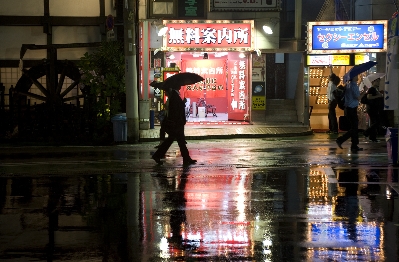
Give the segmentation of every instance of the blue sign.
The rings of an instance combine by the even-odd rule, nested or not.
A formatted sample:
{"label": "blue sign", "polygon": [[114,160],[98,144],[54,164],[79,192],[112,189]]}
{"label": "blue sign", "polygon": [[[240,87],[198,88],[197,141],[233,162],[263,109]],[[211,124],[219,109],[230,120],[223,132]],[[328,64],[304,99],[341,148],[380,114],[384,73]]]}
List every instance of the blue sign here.
{"label": "blue sign", "polygon": [[312,25],[312,50],[346,50],[357,49],[355,50],[364,49],[384,49],[384,24],[343,24],[339,25]]}

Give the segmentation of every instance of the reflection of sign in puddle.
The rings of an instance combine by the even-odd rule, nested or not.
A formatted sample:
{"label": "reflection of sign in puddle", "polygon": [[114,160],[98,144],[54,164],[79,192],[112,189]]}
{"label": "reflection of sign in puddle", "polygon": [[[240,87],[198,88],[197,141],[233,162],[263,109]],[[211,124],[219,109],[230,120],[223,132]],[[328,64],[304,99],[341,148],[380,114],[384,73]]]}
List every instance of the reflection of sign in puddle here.
{"label": "reflection of sign in puddle", "polygon": [[371,221],[367,221],[365,211],[367,204],[362,202],[362,198],[358,197],[359,181],[366,172],[353,169],[337,170],[339,178],[337,181],[336,175],[331,168],[310,168],[308,184],[308,198],[309,202],[306,217],[307,217],[305,241],[299,245],[307,247],[307,257],[323,260],[329,258],[334,258],[338,257],[342,260],[346,260],[357,259],[365,261],[373,261],[378,260],[384,257],[383,246],[381,242],[381,236],[383,231],[382,226],[379,222]]}

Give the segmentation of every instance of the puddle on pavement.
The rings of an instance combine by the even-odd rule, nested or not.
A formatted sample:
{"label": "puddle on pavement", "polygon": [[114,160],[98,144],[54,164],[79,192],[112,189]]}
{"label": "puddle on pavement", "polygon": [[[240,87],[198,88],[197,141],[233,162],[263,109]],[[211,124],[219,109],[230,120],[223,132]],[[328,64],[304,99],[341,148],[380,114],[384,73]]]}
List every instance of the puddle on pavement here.
{"label": "puddle on pavement", "polygon": [[398,182],[398,170],[393,168],[379,169],[339,169],[334,171],[328,168],[250,169],[229,167],[223,168],[211,168],[164,169],[160,167],[156,172],[136,174],[47,176],[0,178],[0,261],[7,261],[183,261],[398,261],[399,220],[398,195],[394,189]]}

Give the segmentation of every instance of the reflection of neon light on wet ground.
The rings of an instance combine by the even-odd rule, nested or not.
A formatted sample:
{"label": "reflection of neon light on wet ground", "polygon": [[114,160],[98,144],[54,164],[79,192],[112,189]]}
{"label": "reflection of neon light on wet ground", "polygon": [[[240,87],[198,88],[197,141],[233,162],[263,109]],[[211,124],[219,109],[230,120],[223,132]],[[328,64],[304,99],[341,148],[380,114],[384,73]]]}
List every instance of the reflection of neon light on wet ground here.
{"label": "reflection of neon light on wet ground", "polygon": [[251,256],[252,250],[250,213],[250,189],[252,177],[245,172],[238,172],[231,175],[224,175],[224,174],[207,177],[207,181],[201,181],[201,176],[194,177],[190,177],[186,185],[185,195],[186,203],[186,213],[187,221],[181,236],[192,245],[196,247],[200,257],[208,257],[216,255],[221,255],[225,253],[238,254],[241,256]]}
{"label": "reflection of neon light on wet ground", "polygon": [[[378,222],[367,222],[362,205],[362,198],[356,195],[345,195],[345,188],[341,188],[339,183],[335,193],[329,191],[328,189],[333,187],[329,183],[335,184],[332,179],[327,179],[329,171],[325,173],[326,169],[316,168],[311,171],[309,176],[308,193],[309,202],[307,215],[307,233],[306,240],[301,245],[307,248],[307,261],[321,260],[335,258],[339,261],[354,260],[359,261],[381,261],[384,259],[383,244],[383,224]],[[354,187],[356,192],[357,185],[351,181]]]}

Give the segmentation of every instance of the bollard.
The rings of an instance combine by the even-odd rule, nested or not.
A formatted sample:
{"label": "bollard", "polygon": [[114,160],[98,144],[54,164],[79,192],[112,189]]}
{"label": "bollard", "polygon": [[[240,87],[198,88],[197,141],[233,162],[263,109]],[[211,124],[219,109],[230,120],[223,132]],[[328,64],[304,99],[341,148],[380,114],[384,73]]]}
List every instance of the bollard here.
{"label": "bollard", "polygon": [[155,114],[155,111],[154,110],[150,110],[150,129],[154,129]]}

